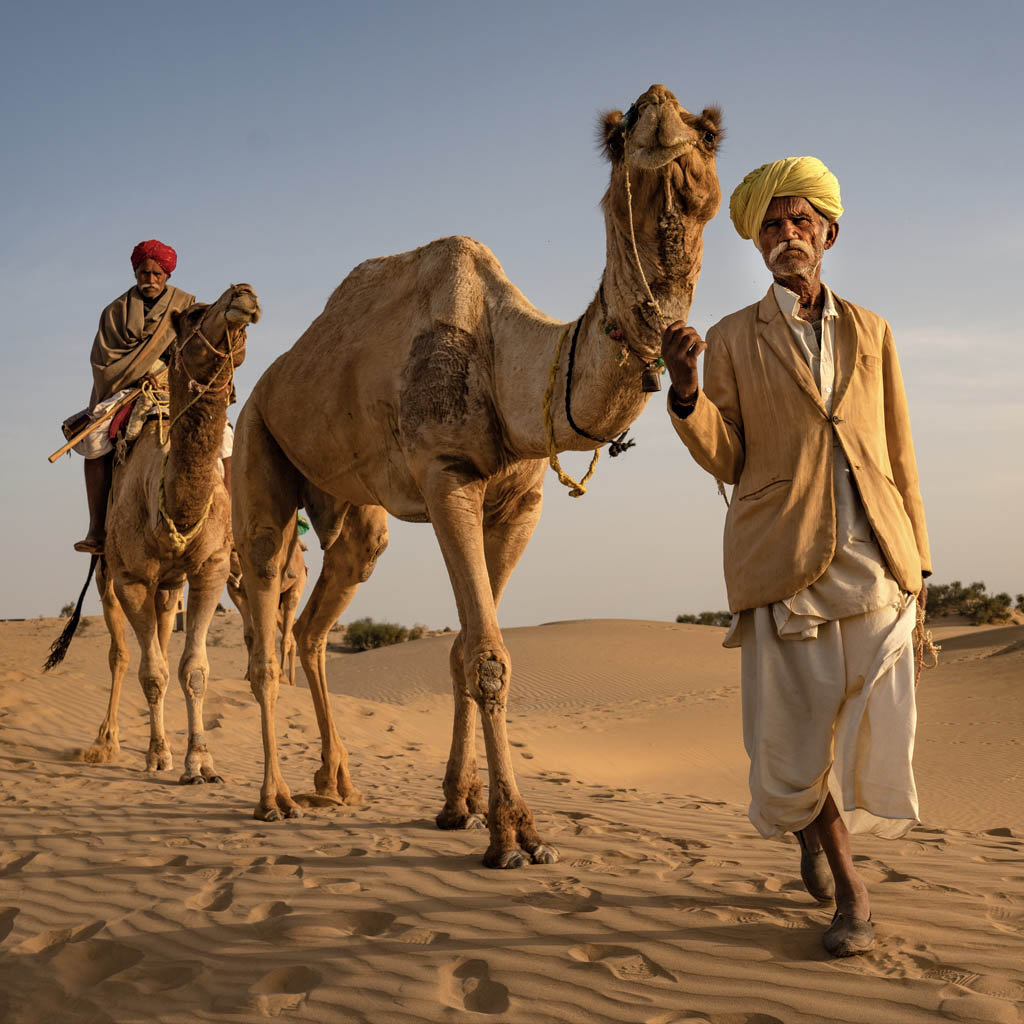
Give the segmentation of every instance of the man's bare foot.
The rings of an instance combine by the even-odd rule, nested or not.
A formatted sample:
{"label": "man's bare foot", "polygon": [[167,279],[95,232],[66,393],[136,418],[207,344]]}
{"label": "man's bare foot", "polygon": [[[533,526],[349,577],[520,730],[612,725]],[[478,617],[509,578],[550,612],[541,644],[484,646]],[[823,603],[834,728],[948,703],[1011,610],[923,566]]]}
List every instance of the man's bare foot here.
{"label": "man's bare foot", "polygon": [[74,551],[96,555],[103,555],[105,537],[102,535],[96,536],[90,533],[82,540],[77,542],[73,545]]}

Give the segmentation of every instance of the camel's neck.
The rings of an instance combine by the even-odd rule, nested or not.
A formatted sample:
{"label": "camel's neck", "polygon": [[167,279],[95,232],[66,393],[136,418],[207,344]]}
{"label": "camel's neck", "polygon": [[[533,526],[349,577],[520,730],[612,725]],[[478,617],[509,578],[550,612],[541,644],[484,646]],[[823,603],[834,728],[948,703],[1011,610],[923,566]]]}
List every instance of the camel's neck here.
{"label": "camel's neck", "polygon": [[[583,316],[569,382],[568,339],[562,357],[566,375],[561,381],[561,424],[556,416],[556,444],[560,450],[582,450],[597,447],[582,431],[607,440],[616,437],[638,417],[652,393],[642,391],[642,378],[645,366],[660,379],[659,357],[662,331],[667,324],[688,316],[701,261],[701,227],[688,225],[670,209],[659,223],[657,233],[636,234],[636,253],[629,233],[607,216],[607,261],[600,289]],[[565,383],[570,384],[570,408],[575,430],[564,413]]]}
{"label": "camel's neck", "polygon": [[180,530],[184,530],[198,522],[206,510],[212,491],[221,477],[218,462],[226,418],[230,387],[220,391],[209,391],[196,399],[195,393],[189,391],[187,379],[179,367],[172,367],[170,378],[170,416],[172,424],[169,447],[163,478],[167,511]]}

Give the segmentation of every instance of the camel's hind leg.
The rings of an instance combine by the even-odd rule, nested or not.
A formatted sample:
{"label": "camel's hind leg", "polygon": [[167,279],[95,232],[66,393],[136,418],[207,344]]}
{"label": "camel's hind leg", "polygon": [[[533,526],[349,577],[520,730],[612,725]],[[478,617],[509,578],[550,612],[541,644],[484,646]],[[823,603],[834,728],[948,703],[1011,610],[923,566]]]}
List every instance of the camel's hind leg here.
{"label": "camel's hind leg", "polygon": [[110,636],[108,659],[111,676],[111,687],[107,712],[92,746],[82,752],[82,758],[86,763],[101,764],[108,763],[116,759],[120,753],[119,741],[118,712],[123,683],[130,661],[130,655],[126,640],[126,617],[113,589],[111,578],[105,567],[105,562],[101,558],[97,571],[96,579],[101,598],[105,622]]}
{"label": "camel's hind leg", "polygon": [[242,567],[242,578],[252,626],[252,643],[249,660],[249,681],[253,693],[260,706],[264,759],[264,775],[259,802],[254,811],[256,819],[270,821],[302,816],[281,773],[275,731],[275,712],[280,672],[275,649],[280,588],[292,534],[296,528],[299,476],[267,429],[252,398],[239,415],[232,461],[232,504],[234,537]]}
{"label": "camel's hind leg", "polygon": [[290,686],[295,686],[296,641],[294,635],[294,626],[297,608],[303,590],[296,582],[281,595],[280,602],[280,620],[279,625],[281,637],[281,664],[283,669],[287,663],[287,675]]}
{"label": "camel's hind leg", "polygon": [[434,820],[440,829],[473,829],[486,827],[486,818],[481,779],[476,761],[476,733],[477,707],[467,688],[464,667],[464,633],[460,631],[452,646],[449,658],[453,692],[454,714],[451,747],[442,787],[445,799],[444,806]]}
{"label": "camel's hind leg", "polygon": [[330,707],[326,676],[325,652],[328,632],[351,601],[360,583],[369,578],[379,556],[387,546],[386,510],[378,506],[349,506],[346,512],[340,536],[325,552],[322,570],[303,612],[295,626],[296,644],[312,697],[322,740],[321,765],[313,777],[317,794],[349,804],[358,803],[362,798],[352,783],[348,768],[348,755],[335,726]]}

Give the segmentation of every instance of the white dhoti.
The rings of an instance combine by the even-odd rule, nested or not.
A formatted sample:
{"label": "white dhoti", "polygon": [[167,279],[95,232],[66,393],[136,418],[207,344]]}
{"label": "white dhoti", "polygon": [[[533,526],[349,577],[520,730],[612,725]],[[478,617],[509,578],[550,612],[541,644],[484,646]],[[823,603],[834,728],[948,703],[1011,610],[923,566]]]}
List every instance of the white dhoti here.
{"label": "white dhoti", "polygon": [[897,839],[918,822],[918,805],[912,765],[916,719],[912,634],[917,614],[912,597],[863,614],[818,624],[815,636],[803,638],[801,632],[786,633],[773,612],[777,605],[743,612],[737,630],[742,647],[742,699],[744,742],[750,759],[750,820],[766,838],[806,827],[818,814],[830,790],[850,833],[866,832]]}

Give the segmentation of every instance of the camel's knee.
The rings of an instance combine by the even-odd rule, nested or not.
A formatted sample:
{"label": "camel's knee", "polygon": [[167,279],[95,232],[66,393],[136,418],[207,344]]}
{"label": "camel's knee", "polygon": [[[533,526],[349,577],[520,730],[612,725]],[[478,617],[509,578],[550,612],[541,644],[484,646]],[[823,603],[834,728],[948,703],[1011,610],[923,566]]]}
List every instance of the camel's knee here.
{"label": "camel's knee", "polygon": [[166,688],[166,682],[157,678],[150,677],[141,680],[141,686],[148,704],[152,707],[158,704],[162,701]]}
{"label": "camel's knee", "polygon": [[510,680],[510,659],[505,649],[482,649],[473,660],[465,664],[465,680],[470,695],[484,711],[492,711],[505,708]]}
{"label": "camel's knee", "polygon": [[194,666],[182,673],[181,680],[182,689],[187,699],[194,700],[202,700],[205,696],[207,688],[207,670],[201,666]]}
{"label": "camel's knee", "polygon": [[358,581],[363,584],[371,577],[378,560],[388,546],[388,536],[386,526],[369,539],[367,546],[366,556],[358,576]]}
{"label": "camel's knee", "polygon": [[258,578],[269,581],[279,577],[281,569],[279,561],[283,540],[281,532],[272,528],[261,528],[250,535],[247,539],[245,554],[245,561],[249,564],[243,568],[254,573]]}
{"label": "camel's knee", "polygon": [[276,694],[278,680],[279,668],[274,658],[255,657],[250,659],[249,666],[249,674],[250,690],[257,701],[262,704]]}

